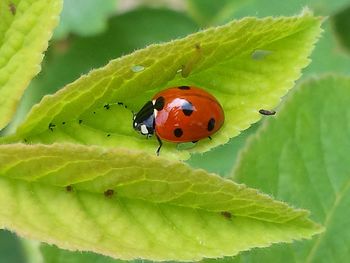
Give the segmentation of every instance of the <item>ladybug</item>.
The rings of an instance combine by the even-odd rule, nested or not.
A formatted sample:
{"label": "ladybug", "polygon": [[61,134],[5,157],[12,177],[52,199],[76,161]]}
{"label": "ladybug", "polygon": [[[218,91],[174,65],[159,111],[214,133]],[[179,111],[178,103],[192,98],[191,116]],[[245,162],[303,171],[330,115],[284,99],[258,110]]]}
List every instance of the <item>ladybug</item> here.
{"label": "ladybug", "polygon": [[155,134],[159,143],[159,146],[156,152],[158,156],[162,145],[162,140],[177,143],[192,142],[194,143],[206,137],[211,138],[210,136],[220,129],[224,122],[224,112],[222,107],[216,98],[204,90],[193,86],[180,86],[166,89],[156,94],[152,99],[145,104],[137,114],[134,114],[133,123],[133,128],[148,138]]}

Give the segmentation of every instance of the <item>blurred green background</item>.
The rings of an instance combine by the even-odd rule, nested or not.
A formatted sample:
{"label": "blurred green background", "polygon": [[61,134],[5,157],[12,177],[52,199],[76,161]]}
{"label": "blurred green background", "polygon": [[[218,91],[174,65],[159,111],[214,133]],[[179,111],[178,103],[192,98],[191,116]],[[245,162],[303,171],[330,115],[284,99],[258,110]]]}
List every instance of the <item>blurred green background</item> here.
{"label": "blurred green background", "polygon": [[[181,37],[207,27],[223,24],[233,19],[238,19],[245,16],[255,16],[260,17],[271,16],[294,15],[298,14],[306,7],[313,10],[315,14],[328,17],[323,26],[324,32],[312,55],[312,63],[305,69],[301,80],[316,74],[335,73],[350,74],[350,0],[313,0],[309,1],[299,0],[286,1],[272,0],[140,0],[65,0],[60,23],[54,34],[44,60],[41,73],[32,81],[23,98],[13,123],[8,127],[6,132],[11,132],[23,119],[30,108],[41,99],[44,95],[53,93],[75,79],[93,69],[104,65],[110,60],[129,53],[153,43],[158,43]],[[59,250],[53,247],[42,245],[21,239],[9,232],[0,230],[0,263],[49,262],[121,262],[89,253],[73,253]],[[219,147],[203,155],[195,155],[187,162],[194,167],[199,167],[226,177],[230,175],[233,168],[238,151],[244,144],[248,136],[256,130],[259,124],[255,124],[249,129],[225,145]]]}

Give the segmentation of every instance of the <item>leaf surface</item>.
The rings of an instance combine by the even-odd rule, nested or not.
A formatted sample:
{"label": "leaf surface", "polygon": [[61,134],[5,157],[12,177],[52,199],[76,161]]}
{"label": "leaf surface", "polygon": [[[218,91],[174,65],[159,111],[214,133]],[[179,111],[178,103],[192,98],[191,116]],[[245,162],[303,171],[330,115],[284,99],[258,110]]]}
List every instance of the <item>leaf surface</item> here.
{"label": "leaf surface", "polygon": [[251,140],[249,146],[241,153],[241,160],[235,173],[236,179],[252,187],[256,187],[282,200],[310,210],[312,214],[312,218],[323,223],[327,230],[316,238],[310,241],[286,245],[275,246],[263,251],[256,250],[252,253],[246,253],[236,262],[270,262],[277,259],[288,259],[288,262],[345,262],[350,256],[348,246],[350,239],[350,224],[348,218],[348,208],[350,204],[350,158],[349,154],[350,144],[349,140],[350,134],[349,122],[350,118],[349,106],[350,102],[350,81],[349,77],[331,76],[320,78],[303,83],[289,99],[275,118],[268,121]]}
{"label": "leaf surface", "polygon": [[46,49],[53,30],[58,22],[58,16],[61,9],[62,1],[58,0],[2,0],[0,3],[0,15],[1,19],[0,26],[0,129],[7,125],[14,113],[21,97],[30,80],[40,71],[40,66],[43,56],[42,54]]}
{"label": "leaf surface", "polygon": [[0,226],[7,228],[27,237],[55,244],[65,249],[91,251],[123,259],[142,258],[156,260],[198,260],[205,257],[219,257],[236,254],[240,251],[269,245],[276,242],[290,242],[296,239],[309,238],[313,235],[322,231],[321,227],[309,220],[307,211],[292,208],[257,191],[201,170],[194,170],[185,164],[137,151],[127,150],[116,150],[71,144],[35,145],[12,144],[0,146]]}
{"label": "leaf surface", "polygon": [[[92,144],[109,147],[125,147],[154,153],[157,147],[156,139],[146,140],[131,128],[132,111],[136,112],[158,91],[170,86],[185,85],[194,85],[204,88],[218,98],[224,108],[226,119],[223,128],[214,136],[212,141],[206,140],[200,141],[197,146],[189,150],[175,151],[176,145],[167,142],[162,150],[164,156],[187,159],[190,152],[204,152],[227,141],[260,119],[259,109],[273,109],[279,102],[281,97],[293,86],[294,82],[300,75],[300,70],[309,63],[308,56],[320,32],[321,19],[306,13],[300,16],[262,19],[248,18],[230,23],[224,26],[209,29],[165,44],[153,45],[111,62],[106,67],[90,72],[54,95],[45,97],[40,104],[33,108],[26,120],[18,129],[16,135],[4,141],[9,142],[24,140],[34,143],[72,142],[86,144]],[[183,77],[180,72],[183,66],[188,70],[189,76]],[[123,102],[128,108],[128,110],[114,104],[118,102]],[[105,104],[113,104],[108,111],[104,108]],[[55,125],[53,129],[49,129],[50,123]]]}

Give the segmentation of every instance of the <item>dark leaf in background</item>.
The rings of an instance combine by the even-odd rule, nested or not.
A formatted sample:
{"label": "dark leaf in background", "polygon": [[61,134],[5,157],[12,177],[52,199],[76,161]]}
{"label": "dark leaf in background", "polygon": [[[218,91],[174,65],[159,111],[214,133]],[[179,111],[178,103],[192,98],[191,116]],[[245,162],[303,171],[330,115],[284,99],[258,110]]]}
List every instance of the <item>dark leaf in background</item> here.
{"label": "dark leaf in background", "polygon": [[103,32],[107,29],[107,21],[110,16],[116,11],[117,0],[104,0],[102,5],[100,1],[92,0],[64,0],[64,4],[63,9],[61,15],[61,21],[59,25],[55,30],[53,38],[56,39],[61,39],[66,38],[68,34],[72,33],[83,36],[88,36]]}
{"label": "dark leaf in background", "polygon": [[331,19],[333,23],[335,32],[341,45],[344,50],[350,53],[350,31],[349,33],[350,25],[350,5],[349,7],[343,10],[342,10],[334,16]]}
{"label": "dark leaf in background", "polygon": [[0,263],[24,263],[26,262],[25,257],[25,255],[22,249],[22,246],[20,241],[15,234],[12,233],[4,230],[0,230]]}

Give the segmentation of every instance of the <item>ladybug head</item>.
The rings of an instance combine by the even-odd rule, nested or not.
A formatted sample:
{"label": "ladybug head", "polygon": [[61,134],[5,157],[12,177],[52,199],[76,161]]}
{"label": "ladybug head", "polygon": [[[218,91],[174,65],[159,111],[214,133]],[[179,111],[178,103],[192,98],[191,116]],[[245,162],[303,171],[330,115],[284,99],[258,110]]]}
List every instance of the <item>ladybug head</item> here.
{"label": "ladybug head", "polygon": [[153,135],[154,133],[155,127],[155,123],[154,106],[152,102],[153,101],[148,101],[137,114],[134,115],[133,120],[133,128],[137,131],[141,133],[142,135],[146,135],[149,137]]}

